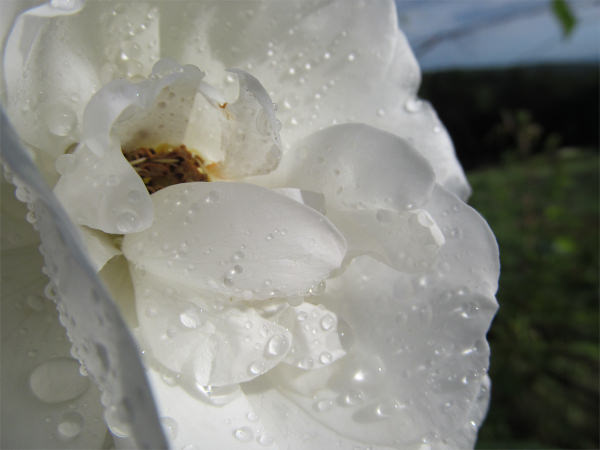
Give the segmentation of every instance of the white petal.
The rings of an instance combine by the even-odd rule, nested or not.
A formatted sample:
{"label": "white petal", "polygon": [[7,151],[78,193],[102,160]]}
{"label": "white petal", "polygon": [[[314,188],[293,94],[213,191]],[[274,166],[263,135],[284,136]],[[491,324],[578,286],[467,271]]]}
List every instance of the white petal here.
{"label": "white petal", "polygon": [[[391,450],[392,447],[378,446],[364,439],[351,439],[333,430],[317,417],[317,411],[326,414],[330,406],[329,400],[319,398],[314,399],[311,406],[315,414],[308,413],[291,400],[287,393],[277,388],[277,380],[267,375],[242,386],[249,403],[253,406],[260,416],[262,422],[278,447],[288,450],[345,449],[370,448],[374,450]],[[323,372],[322,369],[315,371],[299,371],[307,374]],[[412,447],[401,447],[407,450],[416,450],[418,446]]]}
{"label": "white petal", "polygon": [[[56,157],[63,152],[71,143],[80,141],[81,122],[85,105],[102,84],[119,77],[147,74],[158,55],[158,47],[149,45],[158,35],[157,23],[146,18],[151,5],[139,3],[115,6],[116,14],[112,14],[106,3],[88,2],[82,10],[78,11],[83,2],[56,0],[27,12],[19,17],[7,41],[4,63],[7,88],[7,111],[20,136],[29,144]],[[92,39],[89,30],[94,30]]]}
{"label": "white petal", "polygon": [[128,259],[151,273],[158,274],[175,282],[223,297],[233,297],[247,300],[268,298],[272,296],[304,295],[311,286],[318,284],[340,265],[345,253],[345,239],[326,218],[312,209],[266,189],[248,184],[212,182],[178,184],[163,189],[151,196],[156,212],[155,220],[151,228],[143,232],[125,236],[122,249]]}
{"label": "white petal", "polygon": [[[401,446],[415,444],[434,433],[449,438],[456,437],[470,420],[471,405],[477,396],[488,367],[489,349],[485,340],[485,334],[497,307],[495,300],[436,279],[435,275],[413,277],[399,273],[367,257],[354,259],[343,275],[328,282],[328,288],[320,299],[328,308],[335,312],[344,324],[344,341],[348,354],[331,368],[319,390],[316,384],[312,395],[326,395],[335,401],[329,413],[318,416],[321,421],[341,434],[381,445]],[[310,414],[312,396],[301,392],[293,394],[294,400]],[[296,390],[297,381],[289,387]]]}
{"label": "white petal", "polygon": [[279,315],[277,321],[292,332],[292,346],[284,360],[287,363],[304,370],[318,369],[329,365],[345,355],[338,336],[336,315],[321,305],[315,305],[304,301],[301,305],[288,308]]}
{"label": "white petal", "polygon": [[234,179],[269,173],[277,167],[281,156],[279,132],[280,124],[276,119],[272,101],[258,80],[242,70],[230,70],[237,75],[239,80],[239,96],[235,103],[224,107],[227,119],[222,127],[222,143],[225,153],[222,169],[222,173],[225,178]]}
{"label": "white petal", "polygon": [[325,196],[328,209],[331,206],[341,210],[372,209],[388,209],[403,211],[416,207],[426,202],[433,188],[435,179],[433,171],[425,159],[421,156],[405,141],[391,134],[368,126],[357,124],[347,124],[328,128],[316,133],[300,143],[293,153],[287,154],[282,162],[284,177],[284,185],[322,192]]}
{"label": "white petal", "polygon": [[[452,144],[443,126],[429,105],[416,99],[420,78],[419,68],[405,37],[399,29],[395,1],[371,2],[353,1],[284,3],[272,2],[240,8],[238,4],[229,2],[209,3],[176,14],[164,5],[162,12],[166,12],[163,41],[166,48],[183,62],[196,64],[211,72],[218,72],[220,67],[245,67],[262,82],[279,107],[278,116],[283,121],[282,138],[284,144],[293,146],[308,134],[336,123],[355,122],[365,123],[409,139],[412,145],[428,159],[435,171],[437,182],[462,197],[469,191],[468,184],[454,153]],[[200,45],[186,39],[191,33],[200,36]],[[209,80],[227,86],[226,75]]]}
{"label": "white petal", "polygon": [[208,445],[212,450],[257,449],[276,449],[270,434],[266,431],[260,416],[244,395],[238,388],[220,396],[218,390],[214,390],[215,394],[212,399],[205,391],[190,391],[168,375],[149,368],[147,374],[152,387],[165,433],[169,440],[171,448],[190,450]]}
{"label": "white petal", "polygon": [[[291,334],[274,322],[262,318],[255,309],[242,306],[235,307],[198,296],[195,290],[175,285],[169,279],[132,269],[132,275],[136,296],[136,306],[141,335],[151,354],[160,364],[172,371],[181,374],[191,381],[192,386],[225,386],[247,381],[260,375],[274,367],[288,353]],[[273,342],[281,343],[273,352]]]}
{"label": "white petal", "polygon": [[44,287],[48,281],[41,271],[43,261],[38,250],[39,237],[24,220],[27,209],[11,197],[13,189],[2,182],[2,211],[0,215],[2,299],[0,312],[2,333],[0,375],[2,397],[1,408],[1,448],[54,448],[59,449],[100,448],[105,438],[106,428],[102,421],[102,407],[100,403],[100,394],[94,384],[79,372],[79,363],[70,356],[71,345],[58,319],[54,303],[44,297]]}
{"label": "white petal", "polygon": [[153,207],[147,190],[141,179],[122,154],[118,144],[107,150],[99,156],[83,144],[71,155],[63,155],[61,161],[65,167],[63,174],[55,187],[54,192],[75,223],[104,231],[113,234],[125,234],[146,228],[151,224],[153,217]]}
{"label": "white petal", "polygon": [[87,250],[88,256],[96,271],[100,271],[105,265],[105,264],[115,256],[121,254],[121,252],[115,244],[109,235],[86,227],[79,227],[79,231],[81,232]]}
{"label": "white petal", "polygon": [[493,296],[498,288],[498,281],[500,266],[498,245],[494,236],[485,220],[472,208],[464,203],[454,195],[438,186],[434,190],[430,201],[425,207],[429,212],[444,234],[446,243],[441,248],[436,268],[442,277],[458,286],[463,286],[484,296]]}
{"label": "white petal", "polygon": [[412,273],[424,272],[437,262],[438,253],[445,241],[444,235],[427,211],[422,209],[413,210],[408,212],[398,212],[385,209],[380,209],[376,211],[331,211],[328,216],[338,227],[348,240],[349,256],[368,254],[400,271]]}

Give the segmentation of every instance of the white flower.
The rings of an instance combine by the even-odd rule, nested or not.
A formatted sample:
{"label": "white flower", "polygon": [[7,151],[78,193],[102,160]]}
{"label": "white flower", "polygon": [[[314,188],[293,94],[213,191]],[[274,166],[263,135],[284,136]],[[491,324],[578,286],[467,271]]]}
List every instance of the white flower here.
{"label": "white flower", "polygon": [[[75,352],[104,392],[105,418],[115,436],[157,446],[146,426],[156,418],[147,404],[147,388],[124,326],[105,298],[90,267],[105,281],[144,354],[145,371],[172,448],[270,447],[275,448],[471,448],[488,404],[488,348],[484,337],[496,307],[498,256],[495,240],[485,222],[462,201],[470,192],[447,135],[430,106],[415,97],[420,74],[403,35],[398,30],[393,2],[313,2],[115,3],[54,0],[20,15],[13,27],[4,51],[4,105],[12,122],[83,239],[89,263],[80,263],[78,238],[64,237],[71,227],[29,173],[11,156],[18,198],[28,201],[41,235],[52,289]],[[170,149],[183,145],[193,151],[210,182],[172,183],[172,175],[147,174],[174,165],[183,181],[191,181]],[[98,441],[79,432],[69,437],[64,425],[58,434],[75,446]],[[37,385],[41,366],[30,380],[35,395],[48,403],[48,384]],[[61,421],[80,426],[79,418]]]}

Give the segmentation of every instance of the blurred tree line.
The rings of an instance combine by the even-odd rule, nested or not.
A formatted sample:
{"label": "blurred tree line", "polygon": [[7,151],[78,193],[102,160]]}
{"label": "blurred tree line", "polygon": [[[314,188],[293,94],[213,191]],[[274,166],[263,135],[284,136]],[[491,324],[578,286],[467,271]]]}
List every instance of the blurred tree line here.
{"label": "blurred tree line", "polygon": [[487,219],[499,242],[502,268],[498,298],[500,308],[488,335],[492,351],[490,373],[492,380],[492,398],[487,419],[479,433],[478,448],[515,449],[599,449],[599,322],[598,318],[599,188],[598,130],[599,118],[598,66],[552,67],[548,66],[488,71],[425,73],[420,95],[433,103],[441,119],[448,129],[473,188],[470,203]]}

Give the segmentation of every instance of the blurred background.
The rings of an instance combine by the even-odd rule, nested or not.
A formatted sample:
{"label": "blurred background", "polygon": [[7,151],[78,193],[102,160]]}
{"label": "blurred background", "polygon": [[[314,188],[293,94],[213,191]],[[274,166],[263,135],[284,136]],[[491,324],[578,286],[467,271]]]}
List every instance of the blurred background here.
{"label": "blurred background", "polygon": [[397,0],[399,23],[412,45],[424,73],[420,96],[432,102],[454,141],[457,152],[474,191],[469,203],[487,219],[499,242],[502,268],[498,298],[500,308],[488,335],[492,351],[491,367],[492,397],[488,416],[479,434],[478,449],[599,449],[599,313],[598,309],[599,199],[599,80],[600,0],[515,0],[457,1]]}

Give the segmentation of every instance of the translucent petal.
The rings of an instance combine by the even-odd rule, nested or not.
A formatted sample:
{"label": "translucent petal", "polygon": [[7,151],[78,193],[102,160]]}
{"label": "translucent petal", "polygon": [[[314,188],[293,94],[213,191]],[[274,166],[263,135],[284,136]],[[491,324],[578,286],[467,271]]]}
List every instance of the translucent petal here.
{"label": "translucent petal", "polygon": [[281,155],[279,131],[280,123],[276,119],[272,101],[258,80],[243,70],[230,70],[237,75],[239,80],[239,90],[238,99],[233,103],[224,107],[227,119],[222,127],[222,143],[225,153],[225,157],[221,169],[223,177],[230,179],[235,179],[268,173],[277,167]]}
{"label": "translucent petal", "polygon": [[[161,365],[193,381],[194,385],[222,386],[235,384],[255,378],[273,368],[288,353],[291,336],[287,330],[274,322],[262,318],[255,309],[233,304],[226,300],[206,299],[199,296],[195,290],[177,285],[162,277],[133,269],[132,274],[136,297],[136,307],[140,330],[144,345]],[[282,343],[274,352],[271,344],[276,341]]]}
{"label": "translucent petal", "polygon": [[429,202],[425,207],[429,212],[444,234],[446,243],[441,248],[436,268],[440,276],[458,286],[463,286],[472,291],[485,296],[493,296],[498,288],[498,279],[500,270],[499,251],[495,237],[485,220],[472,208],[464,203],[453,194],[437,185]]}
{"label": "translucent petal", "polygon": [[326,218],[312,209],[261,187],[237,183],[212,182],[179,184],[163,189],[152,196],[156,214],[152,227],[143,232],[125,236],[123,243],[123,252],[130,261],[151,273],[160,275],[174,282],[196,288],[205,293],[248,300],[285,296],[302,295],[329,275],[331,271],[339,267],[346,250],[344,238]]}
{"label": "translucent petal", "polygon": [[162,373],[150,368],[147,373],[157,402],[162,424],[169,441],[171,448],[190,450],[200,448],[206,442],[213,450],[279,448],[274,445],[269,432],[265,430],[261,416],[262,408],[256,409],[250,403],[239,387],[226,391],[213,388],[189,388],[167,373]]}
{"label": "translucent petal", "polygon": [[363,210],[355,211],[331,211],[328,216],[342,232],[348,241],[349,257],[364,254],[368,254],[400,271],[412,273],[418,273],[427,271],[436,263],[440,248],[444,245],[445,239],[443,233],[426,210],[418,209],[406,212],[398,212],[385,209],[380,209],[376,211]]}
{"label": "translucent petal", "polygon": [[403,211],[419,206],[426,202],[433,188],[435,180],[433,172],[427,161],[421,156],[405,141],[393,135],[365,125],[357,124],[349,124],[331,127],[316,133],[301,142],[293,152],[286,155],[282,163],[283,185],[321,192],[325,195],[327,208],[334,207],[341,210],[372,209],[388,209]]}

